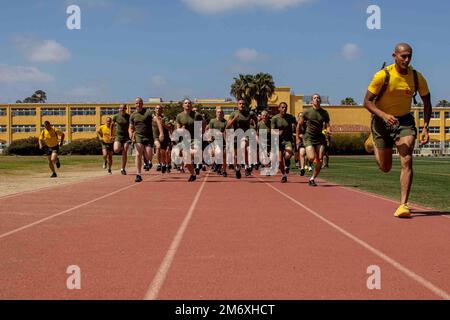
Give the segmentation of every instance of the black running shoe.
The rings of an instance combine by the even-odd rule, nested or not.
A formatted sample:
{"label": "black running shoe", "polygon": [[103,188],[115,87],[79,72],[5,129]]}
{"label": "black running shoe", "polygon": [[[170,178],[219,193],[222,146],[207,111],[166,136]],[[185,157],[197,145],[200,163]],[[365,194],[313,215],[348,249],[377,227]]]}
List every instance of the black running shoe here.
{"label": "black running shoe", "polygon": [[127,175],[127,173],[125,169],[121,169],[121,175]]}
{"label": "black running shoe", "polygon": [[136,175],[135,182],[142,182],[142,177],[140,175]]}
{"label": "black running shoe", "polygon": [[148,165],[146,164],[145,163],[143,167],[145,171],[149,171],[150,170]]}
{"label": "black running shoe", "polygon": [[289,174],[290,170],[290,167],[285,167],[285,170],[286,174]]}
{"label": "black running shoe", "polygon": [[222,176],[225,177],[227,177],[227,173],[225,170],[223,173],[222,171]]}
{"label": "black running shoe", "polygon": [[148,165],[148,169],[150,170],[153,166],[152,162],[149,162]]}
{"label": "black running shoe", "polygon": [[202,165],[201,168],[202,171],[206,171],[207,169],[206,165]]}
{"label": "black running shoe", "polygon": [[240,170],[236,170],[236,177],[237,179],[241,179],[241,174]]}
{"label": "black running shoe", "polygon": [[317,185],[314,180],[309,180],[309,181],[308,185],[311,186],[316,187]]}
{"label": "black running shoe", "polygon": [[306,171],[305,170],[303,167],[300,171],[300,176],[304,176]]}
{"label": "black running shoe", "polygon": [[192,182],[196,181],[196,175],[191,175],[188,180],[188,182]]}
{"label": "black running shoe", "polygon": [[283,175],[281,179],[281,183],[286,183],[287,181],[287,176]]}
{"label": "black running shoe", "polygon": [[56,166],[58,169],[62,166],[61,165],[59,158],[57,158],[56,161]]}
{"label": "black running shoe", "polygon": [[161,164],[158,163],[157,166],[156,170],[158,171],[158,172],[162,170],[162,168]]}
{"label": "black running shoe", "polygon": [[108,169],[108,174],[111,175],[112,175],[112,173],[111,169]]}
{"label": "black running shoe", "polygon": [[50,178],[56,178],[57,176],[57,174],[55,172],[51,174],[53,175],[50,176]]}
{"label": "black running shoe", "polygon": [[248,168],[246,169],[245,170],[245,176],[248,177],[251,175],[251,170],[252,169]]}
{"label": "black running shoe", "polygon": [[167,166],[166,165],[162,165],[161,167],[161,171],[163,174],[166,173],[167,169]]}

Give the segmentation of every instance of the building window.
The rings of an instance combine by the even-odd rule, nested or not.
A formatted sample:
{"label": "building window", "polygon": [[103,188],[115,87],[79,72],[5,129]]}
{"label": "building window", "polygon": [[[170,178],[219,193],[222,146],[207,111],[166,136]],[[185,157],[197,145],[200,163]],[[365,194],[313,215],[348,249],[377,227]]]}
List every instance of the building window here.
{"label": "building window", "polygon": [[450,127],[445,127],[445,132],[446,134],[450,134]]}
{"label": "building window", "polygon": [[440,117],[440,112],[438,111],[434,112],[432,112],[431,115],[431,119],[439,119]]}
{"label": "building window", "polygon": [[[450,112],[445,112],[445,119],[450,119]],[[1,116],[1,112],[0,110],[0,114]]]}
{"label": "building window", "polygon": [[450,141],[446,141],[444,145],[444,148],[449,149],[450,149]]}
{"label": "building window", "polygon": [[[62,124],[52,124],[52,127],[55,128],[56,128],[63,132],[66,132],[66,125]],[[41,126],[41,131],[45,130],[44,129],[44,126]]]}
{"label": "building window", "polygon": [[425,145],[420,145],[420,148],[429,149],[440,149],[441,146],[440,141],[431,141]]}
{"label": "building window", "polygon": [[6,116],[7,112],[6,114],[6,108],[0,108],[0,116]]}
{"label": "building window", "polygon": [[102,117],[104,115],[114,115],[119,113],[119,108],[101,108],[101,113]]}
{"label": "building window", "polygon": [[0,133],[4,133],[7,132],[7,126],[5,125],[0,125]]}
{"label": "building window", "polygon": [[12,128],[13,133],[23,133],[32,132],[36,132],[36,126],[34,125],[13,125]]}
{"label": "building window", "polygon": [[33,108],[28,108],[24,109],[12,109],[12,115],[15,116],[35,116],[36,114],[36,110]]}
{"label": "building window", "polygon": [[47,109],[42,109],[42,116],[65,116],[66,114],[66,109],[64,108],[49,108]]}
{"label": "building window", "polygon": [[74,116],[78,116],[76,115],[82,116],[86,116],[95,115],[96,113],[96,109],[94,108],[71,108],[71,115]]}
{"label": "building window", "polygon": [[425,112],[421,111],[419,113],[419,119],[424,119],[424,113]]}
{"label": "building window", "polygon": [[96,126],[94,125],[72,125],[71,128],[71,130],[73,133],[78,132],[95,132],[96,130]]}
{"label": "building window", "polygon": [[[429,127],[429,133],[432,134],[439,134],[440,132],[440,127]],[[422,132],[423,128],[424,127],[419,127],[419,132]]]}
{"label": "building window", "polygon": [[221,108],[224,113],[224,115],[229,115],[237,109],[234,107],[221,107]]}

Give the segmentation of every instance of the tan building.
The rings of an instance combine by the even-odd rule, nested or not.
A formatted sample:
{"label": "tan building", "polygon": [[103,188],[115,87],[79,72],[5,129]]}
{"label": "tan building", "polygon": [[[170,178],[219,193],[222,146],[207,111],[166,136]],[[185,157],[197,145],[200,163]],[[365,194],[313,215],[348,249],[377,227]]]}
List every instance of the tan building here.
{"label": "tan building", "polygon": [[[15,140],[27,138],[31,136],[38,136],[45,120],[49,120],[54,126],[59,128],[66,133],[66,142],[79,139],[93,138],[97,127],[105,122],[106,117],[116,114],[121,103],[111,104],[74,104],[68,103],[60,104],[0,104],[0,149]],[[329,112],[332,124],[335,132],[356,132],[369,131],[370,125],[370,115],[363,106],[346,106],[332,105],[323,107]],[[432,118],[430,122],[430,134],[431,142],[426,148],[444,151],[444,149],[450,150],[450,107],[443,108],[433,108]],[[287,102],[289,113],[297,116],[307,106],[303,104],[303,96],[293,94],[290,87],[278,87],[269,101],[269,106],[274,114],[277,113],[277,107],[280,102]],[[220,106],[227,115],[235,110],[236,102],[223,99],[197,99],[193,102],[202,104],[204,108],[214,109]],[[423,126],[423,110],[414,106],[413,110],[418,129]],[[152,98],[144,107],[153,107],[162,102],[159,98]],[[129,113],[135,102],[128,102]]]}

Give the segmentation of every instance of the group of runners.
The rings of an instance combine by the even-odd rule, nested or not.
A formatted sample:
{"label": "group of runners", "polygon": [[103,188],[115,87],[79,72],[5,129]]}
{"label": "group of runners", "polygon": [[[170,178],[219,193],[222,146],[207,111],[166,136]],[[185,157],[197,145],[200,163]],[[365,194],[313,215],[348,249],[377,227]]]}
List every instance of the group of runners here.
{"label": "group of runners", "polygon": [[[327,148],[332,134],[329,114],[321,105],[321,97],[316,93],[312,98],[312,106],[306,109],[296,117],[287,112],[288,106],[284,101],[278,105],[278,113],[271,118],[267,111],[257,114],[242,100],[238,101],[236,109],[226,121],[222,108],[216,108],[216,117],[207,122],[205,115],[192,108],[192,102],[188,99],[183,100],[183,111],[177,115],[175,121],[169,121],[164,115],[163,107],[159,105],[152,109],[144,109],[142,98],[138,97],[135,102],[135,110],[131,115],[127,113],[127,105],[121,105],[117,114],[111,118],[107,118],[106,123],[98,128],[97,135],[102,144],[104,167],[111,174],[113,152],[122,153],[121,164],[121,174],[126,175],[127,156],[131,143],[135,150],[136,182],[142,182],[142,169],[151,170],[154,152],[157,156],[158,168],[162,173],[171,172],[173,157],[183,160],[175,165],[183,173],[185,167],[189,172],[189,182],[195,181],[201,170],[205,170],[205,162],[202,156],[204,150],[208,147],[208,154],[216,159],[211,169],[226,178],[229,170],[233,170],[236,178],[241,180],[241,170],[244,169],[246,176],[250,176],[253,170],[264,169],[278,162],[278,169],[268,174],[274,174],[277,170],[281,171],[281,182],[285,183],[291,167],[291,158],[295,158],[299,168],[299,175],[304,176],[312,161],[314,169],[309,180],[309,186],[317,186],[316,179],[322,169],[324,157],[328,160]],[[408,201],[412,180],[412,155],[417,134],[414,118],[411,113],[412,100],[418,91],[424,104],[424,125],[420,141],[422,145],[429,141],[428,127],[431,115],[431,98],[425,78],[409,66],[412,56],[412,47],[405,43],[399,43],[392,54],[395,63],[377,72],[367,90],[364,105],[372,115],[371,136],[373,140],[376,161],[383,172],[390,172],[392,165],[392,148],[396,145],[401,161],[401,198],[400,205],[394,215],[401,218],[410,216]],[[45,148],[53,178],[57,176],[55,167],[59,168],[58,151],[64,140],[64,135],[60,130],[52,128],[47,120],[39,138],[40,148]],[[240,130],[245,133],[249,130],[255,134],[258,148],[264,145],[263,149],[253,149],[251,143],[252,134],[235,137],[227,144],[227,135],[232,128],[234,133]],[[209,136],[207,141],[194,136],[196,123],[201,122],[201,134]],[[278,148],[271,144],[273,134],[278,138]],[[229,152],[234,148],[234,156],[230,162]],[[238,157],[238,149],[244,153],[244,157]],[[178,148],[183,141],[188,148]],[[266,140],[267,144],[261,144],[261,140]],[[209,134],[212,129],[215,134]]]}

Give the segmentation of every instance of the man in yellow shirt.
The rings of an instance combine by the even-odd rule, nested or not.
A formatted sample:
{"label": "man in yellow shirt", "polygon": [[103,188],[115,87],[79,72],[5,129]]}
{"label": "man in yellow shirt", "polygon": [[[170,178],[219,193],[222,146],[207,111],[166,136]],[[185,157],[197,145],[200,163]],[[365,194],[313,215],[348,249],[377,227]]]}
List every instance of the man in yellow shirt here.
{"label": "man in yellow shirt", "polygon": [[412,154],[414,149],[417,132],[414,118],[411,112],[412,99],[417,91],[420,95],[424,105],[424,126],[420,140],[421,145],[428,143],[429,139],[428,129],[432,108],[430,94],[427,83],[422,74],[412,69],[409,65],[411,61],[413,51],[410,45],[402,42],[395,47],[393,55],[395,63],[376,73],[368,88],[363,105],[373,114],[371,127],[374,143],[375,156],[379,167],[383,172],[389,172],[392,167],[392,149],[395,143],[401,162],[401,173],[400,177],[401,191],[401,203],[394,215],[401,218],[410,218],[410,210],[407,204],[412,182]]}
{"label": "man in yellow shirt", "polygon": [[113,174],[111,169],[112,165],[113,153],[113,142],[111,138],[112,134],[111,133],[111,128],[112,118],[108,117],[106,120],[106,124],[100,126],[97,131],[97,137],[102,145],[102,151],[104,162],[103,168],[105,169],[108,168],[108,174]]}
{"label": "man in yellow shirt", "polygon": [[[65,134],[57,128],[52,127],[49,121],[44,121],[44,129],[41,131],[39,139],[39,148],[43,149],[48,158],[49,167],[52,172],[51,178],[58,177],[55,170],[55,166],[60,169],[60,162],[58,157],[59,147],[63,145]],[[58,136],[61,138],[59,143]]]}

